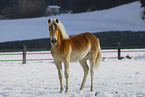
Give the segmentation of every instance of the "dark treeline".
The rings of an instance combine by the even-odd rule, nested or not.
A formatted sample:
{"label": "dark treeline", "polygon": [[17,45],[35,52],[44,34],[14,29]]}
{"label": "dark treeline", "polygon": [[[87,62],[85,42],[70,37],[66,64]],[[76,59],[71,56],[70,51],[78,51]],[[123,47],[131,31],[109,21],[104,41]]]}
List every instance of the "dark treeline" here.
{"label": "dark treeline", "polygon": [[[107,49],[105,48],[110,49],[119,47],[117,45],[118,42],[122,43],[121,44],[121,48],[145,48],[145,40],[144,42],[145,36],[145,31],[134,32],[128,31],[118,32],[120,31],[107,31],[109,32],[94,33],[94,35],[98,37],[100,41],[101,47],[103,49]],[[16,41],[0,43],[0,51],[21,51],[24,44],[27,46],[27,50],[50,50],[51,48],[51,46],[50,39],[46,38],[47,39],[36,39],[32,40]]]}
{"label": "dark treeline", "polygon": [[145,7],[145,0],[140,0],[140,1],[142,5],[142,7]]}
{"label": "dark treeline", "polygon": [[[57,5],[61,7],[61,11],[70,11],[70,10],[74,13],[84,12],[89,11],[99,10],[111,8],[117,6],[128,3],[133,2],[138,0],[0,0],[0,14],[7,17],[8,18],[22,18],[35,17],[44,16],[45,14],[45,10],[48,5]],[[141,4],[144,5],[144,0],[139,0],[143,3]]]}
{"label": "dark treeline", "polygon": [[73,0],[72,7],[73,12],[81,12],[90,11],[99,10],[111,8],[116,6],[132,2],[137,1],[139,0]]}
{"label": "dark treeline", "polygon": [[140,0],[141,6],[142,7],[144,7],[144,9],[142,13],[142,20],[144,20],[145,18],[145,0]]}
{"label": "dark treeline", "polygon": [[3,16],[7,18],[23,18],[36,17],[43,16],[45,8],[45,3],[44,1],[46,0],[0,0],[1,1],[0,3],[1,9],[0,11]]}

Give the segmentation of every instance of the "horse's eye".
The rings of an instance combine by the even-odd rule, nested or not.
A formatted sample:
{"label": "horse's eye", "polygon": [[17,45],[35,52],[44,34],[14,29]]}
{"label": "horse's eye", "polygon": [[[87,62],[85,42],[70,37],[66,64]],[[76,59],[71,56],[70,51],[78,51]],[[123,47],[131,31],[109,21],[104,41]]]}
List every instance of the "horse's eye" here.
{"label": "horse's eye", "polygon": [[58,31],[60,29],[57,28],[56,30]]}

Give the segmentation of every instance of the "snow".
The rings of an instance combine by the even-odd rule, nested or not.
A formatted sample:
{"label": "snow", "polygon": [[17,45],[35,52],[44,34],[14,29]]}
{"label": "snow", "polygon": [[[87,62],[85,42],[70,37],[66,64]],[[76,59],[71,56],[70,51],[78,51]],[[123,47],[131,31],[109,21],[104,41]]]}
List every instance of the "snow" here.
{"label": "snow", "polygon": [[19,40],[37,39],[40,38],[47,38],[49,37],[48,26],[48,19],[51,18],[51,19],[58,18],[64,25],[69,36],[70,35],[74,35],[83,32],[89,32],[94,33],[94,32],[113,31],[145,31],[145,21],[143,21],[141,17],[142,17],[143,8],[140,7],[141,5],[139,1],[138,1],[136,2],[135,2],[117,7],[110,9],[99,11],[89,12],[74,14],[61,14],[57,16],[44,17],[28,19],[7,20],[0,20],[0,42],[12,41]]}
{"label": "snow", "polygon": [[60,9],[60,7],[56,5],[51,5],[47,7],[52,8]]}
{"label": "snow", "polygon": [[[70,63],[70,76],[69,80],[70,88],[70,92],[68,93],[59,93],[59,81],[57,73],[57,70],[53,62],[53,60],[43,60],[31,61],[27,61],[27,64],[22,64],[22,62],[20,61],[0,61],[0,97],[145,97],[145,64],[144,66],[145,60],[145,50],[140,50],[136,49],[138,50],[120,50],[122,51],[121,55],[125,57],[127,55],[131,56],[133,58],[131,59],[124,58],[123,60],[117,60],[117,58],[109,58],[113,56],[117,57],[116,56],[117,54],[116,50],[102,50],[102,57],[106,57],[101,63],[98,70],[95,71],[94,80],[94,91],[90,93],[90,75],[88,76],[86,84],[85,89],[81,91],[79,90],[83,76],[83,72],[82,68],[79,63],[79,62],[74,63]],[[52,59],[52,57],[50,53],[50,51],[42,51],[40,52],[27,52],[27,59]],[[0,60],[11,60],[20,59],[21,61],[21,56],[22,56],[20,52],[6,52],[4,53],[0,53]],[[127,52],[122,52],[124,51],[129,51]],[[6,54],[8,55],[3,55]],[[18,54],[20,55],[15,55]]]}

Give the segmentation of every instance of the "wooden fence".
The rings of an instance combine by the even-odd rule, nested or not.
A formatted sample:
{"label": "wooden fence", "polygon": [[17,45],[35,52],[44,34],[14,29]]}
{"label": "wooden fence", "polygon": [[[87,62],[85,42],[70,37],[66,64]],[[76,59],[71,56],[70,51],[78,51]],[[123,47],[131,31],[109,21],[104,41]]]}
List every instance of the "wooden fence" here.
{"label": "wooden fence", "polygon": [[[48,60],[53,60],[52,56],[51,58],[46,56],[45,58],[34,58],[36,59],[32,58],[34,59],[30,58],[28,58],[26,57],[31,55],[36,56],[36,55],[41,56],[39,55],[43,56],[47,55],[51,56],[50,53],[50,51],[36,52],[26,52],[26,47],[24,44],[22,52],[18,52],[4,53],[0,53],[0,56],[4,57],[5,56],[9,56],[13,57],[14,56],[18,56],[19,58],[19,59],[10,59],[10,60],[6,58],[2,59],[0,59],[0,62],[15,61],[22,61],[22,64],[26,64],[27,61],[33,61]],[[118,58],[119,60],[125,57],[130,58],[132,58],[128,55],[126,56],[122,56],[123,52],[124,53],[128,54],[127,53],[133,54],[131,53],[142,53],[140,54],[144,53],[145,55],[145,49],[120,49],[120,43],[118,43],[118,49],[102,50],[103,59],[110,58],[116,58],[116,59]],[[106,56],[105,54],[109,55],[110,52],[110,56]],[[21,57],[21,60],[20,58]]]}

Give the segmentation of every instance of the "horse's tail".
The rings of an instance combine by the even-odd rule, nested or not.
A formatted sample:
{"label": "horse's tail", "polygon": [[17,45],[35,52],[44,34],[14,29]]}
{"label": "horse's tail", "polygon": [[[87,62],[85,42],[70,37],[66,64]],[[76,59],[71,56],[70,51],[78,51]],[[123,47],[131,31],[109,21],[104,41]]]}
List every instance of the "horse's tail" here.
{"label": "horse's tail", "polygon": [[95,61],[95,68],[98,69],[100,63],[102,58],[101,55],[101,49],[100,46],[97,54],[97,57]]}

